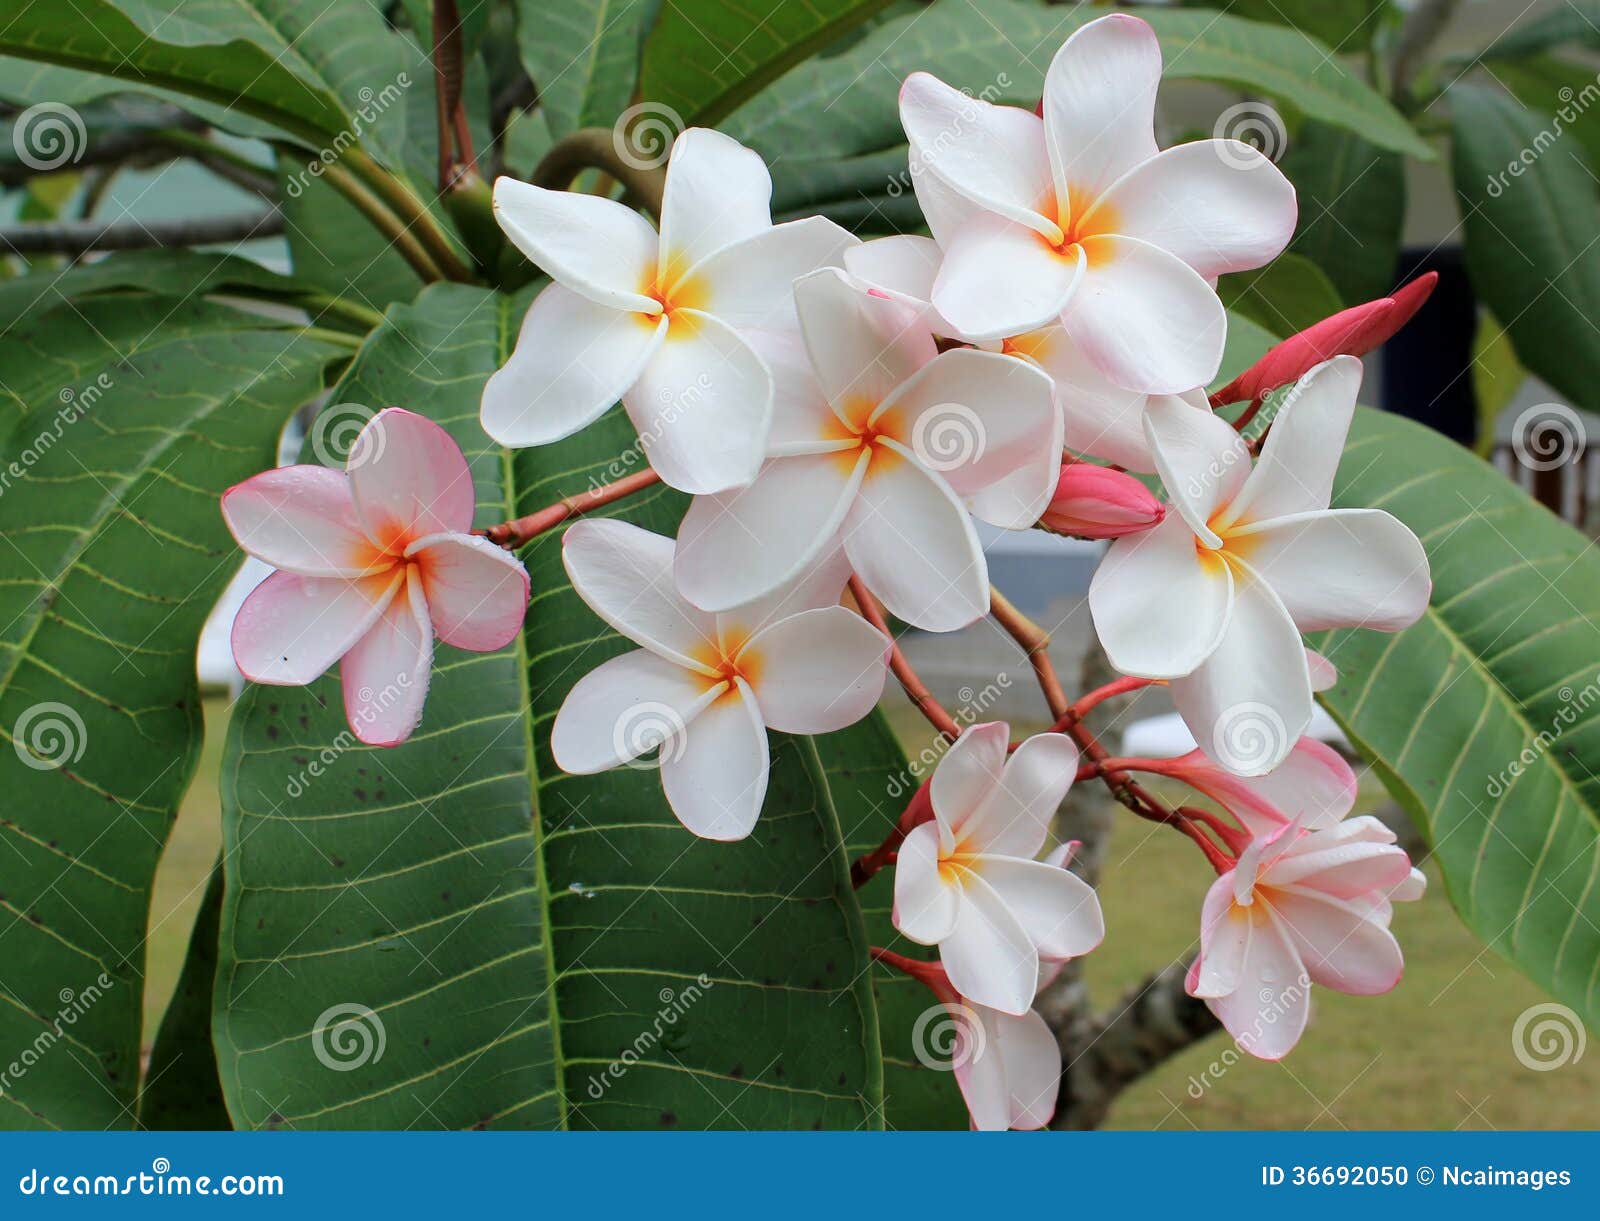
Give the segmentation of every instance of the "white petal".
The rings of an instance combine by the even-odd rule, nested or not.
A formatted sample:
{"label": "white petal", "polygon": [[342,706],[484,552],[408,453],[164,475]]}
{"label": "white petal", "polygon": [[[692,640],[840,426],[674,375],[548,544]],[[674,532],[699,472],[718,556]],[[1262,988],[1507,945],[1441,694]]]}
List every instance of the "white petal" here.
{"label": "white petal", "polygon": [[237,666],[249,681],[270,685],[301,685],[313,682],[365,635],[402,588],[403,572],[394,570],[359,579],[305,577],[287,572],[273,572],[246,597],[234,620],[230,641]]}
{"label": "white petal", "polygon": [[1338,509],[1262,522],[1230,537],[1229,548],[1241,554],[1281,598],[1301,632],[1340,627],[1361,627],[1396,632],[1416,622],[1426,609],[1431,591],[1430,564],[1419,540],[1402,522],[1380,509]]}
{"label": "white petal", "polygon": [[1144,414],[1144,430],[1165,490],[1193,533],[1209,547],[1218,547],[1222,541],[1210,524],[1219,509],[1228,504],[1251,473],[1249,451],[1231,424],[1207,410],[1197,410],[1179,397],[1162,395],[1149,399]]}
{"label": "white petal", "polygon": [[994,1012],[988,1017],[993,1030],[990,1045],[998,1050],[1003,1060],[1009,1099],[1009,1127],[1015,1130],[1037,1130],[1046,1127],[1054,1117],[1062,1073],[1062,1054],[1056,1038],[1042,1016],[1032,1010],[1020,1016]]}
{"label": "white petal", "polygon": [[1059,251],[1031,229],[992,215],[980,215],[959,226],[947,247],[934,287],[932,301],[939,314],[970,339],[994,339],[1029,331],[1056,320],[1082,290],[1088,269],[1083,247],[1075,245]]}
{"label": "white petal", "polygon": [[1066,327],[1098,369],[1119,385],[1153,394],[1177,394],[1211,382],[1221,363],[1227,316],[1208,282],[1175,255],[1130,237],[1108,235],[1088,238],[1082,245],[1087,258],[1084,276],[1063,316]]}
{"label": "white petal", "polygon": [[835,540],[804,566],[796,577],[784,583],[770,593],[716,614],[719,636],[725,646],[748,639],[769,625],[805,611],[838,607],[852,572],[841,545]]}
{"label": "white petal", "polygon": [[664,790],[673,811],[686,828],[701,838],[726,841],[740,840],[749,834],[758,819],[767,788],[769,761],[767,738],[755,699],[741,679],[736,689],[714,702],[695,718],[679,750],[664,750],[661,767]]}
{"label": "white petal", "polygon": [[892,235],[857,244],[844,250],[843,265],[851,275],[871,286],[899,296],[904,303],[925,307],[931,300],[933,286],[942,256],[934,239],[915,235]]}
{"label": "white petal", "polygon": [[917,315],[893,300],[871,294],[836,270],[826,269],[800,279],[794,285],[795,301],[805,342],[819,386],[842,420],[855,420],[855,416],[842,410],[858,401],[872,408],[937,354],[934,339]]}
{"label": "white petal", "polygon": [[940,957],[951,983],[962,996],[1007,1013],[1022,1014],[1030,1009],[1037,981],[1039,955],[1023,928],[991,886],[969,869],[961,874],[962,896],[954,929],[940,944]]}
{"label": "white petal", "polygon": [[395,746],[407,739],[420,721],[430,680],[434,635],[420,578],[409,573],[403,589],[392,598],[378,619],[341,661],[341,685],[346,718],[357,738],[370,745]]}
{"label": "white petal", "polygon": [[1252,933],[1241,969],[1239,987],[1228,995],[1207,1001],[1241,1049],[1260,1059],[1279,1060],[1291,1050],[1304,1030],[1309,1014],[1309,983],[1299,957],[1274,919],[1260,916],[1253,921]]}
{"label": "white petal", "polygon": [[1127,170],[1156,154],[1154,108],[1162,67],[1161,52],[1152,28],[1144,21],[1126,14],[1113,14],[1085,25],[1070,36],[1055,56],[1046,75],[1043,109],[1051,160],[1059,181],[1068,187],[1074,204],[1094,199]]}
{"label": "white petal", "polygon": [[760,156],[724,134],[708,128],[688,128],[675,138],[668,163],[661,217],[659,280],[669,286],[714,252],[757,235],[770,227],[771,178]]}
{"label": "white petal", "polygon": [[930,785],[930,800],[942,833],[942,840],[947,851],[954,851],[956,843],[964,836],[966,823],[982,806],[990,791],[999,784],[1006,761],[1010,727],[1002,722],[985,722],[968,727],[949,748],[936,766]]}
{"label": "white petal", "polygon": [[1230,508],[1225,524],[1255,521],[1327,509],[1362,378],[1362,363],[1355,357],[1341,355],[1312,369],[1287,393],[1273,421],[1255,469]]}
{"label": "white petal", "polygon": [[981,856],[972,868],[991,885],[1043,957],[1065,959],[1082,956],[1099,945],[1104,935],[1104,923],[1099,902],[1092,887],[1069,871],[1040,861],[1002,856]]}
{"label": "white petal", "polygon": [[796,328],[787,330],[748,329],[739,333],[766,365],[773,378],[773,408],[767,443],[767,457],[773,457],[795,453],[815,453],[839,447],[841,442],[839,419],[828,402],[817,380],[801,335]]}
{"label": "white petal", "polygon": [[965,851],[1009,857],[1033,858],[1046,842],[1053,817],[1075,778],[1080,758],[1078,749],[1066,735],[1045,732],[1026,739],[1007,758],[1000,778],[960,827]]}
{"label": "white petal", "polygon": [[759,703],[765,725],[781,732],[804,734],[829,733],[854,723],[869,713],[880,698],[887,675],[889,640],[857,613],[835,606],[801,612],[771,624],[752,638],[738,656],[742,667],[748,658],[754,669],[749,681]]}
{"label": "white petal", "polygon": [[792,285],[796,279],[824,267],[841,265],[846,252],[858,239],[825,217],[811,217],[775,226],[719,250],[697,266],[690,276],[700,295],[697,307],[735,328],[792,329],[796,323]]}
{"label": "white petal", "polygon": [[1148,395],[1117,386],[1098,370],[1059,323],[1008,341],[1007,350],[1036,362],[1053,380],[1063,420],[1065,446],[1079,453],[1092,455],[1141,473],[1154,473],[1155,465],[1142,423]]}
{"label": "white petal", "polygon": [[1420,900],[1426,892],[1427,882],[1426,876],[1420,869],[1413,867],[1406,878],[1389,892],[1389,898],[1394,901],[1413,901]]}
{"label": "white petal", "polygon": [[674,541],[619,520],[590,517],[574,524],[564,533],[562,547],[563,561],[574,588],[593,611],[618,632],[655,653],[684,667],[711,674],[701,657],[717,645],[714,617],[688,603],[679,593],[673,580]]}
{"label": "white petal", "polygon": [[1211,655],[1226,630],[1232,598],[1232,577],[1224,563],[1202,560],[1196,553],[1194,536],[1182,517],[1172,513],[1153,529],[1114,540],[1090,583],[1089,605],[1097,635],[1114,667],[1125,673],[1152,678],[1174,678],[1191,672]]}
{"label": "white petal", "polygon": [[1279,766],[1310,723],[1312,698],[1304,650],[1297,630],[1281,602],[1262,580],[1240,564],[1234,574],[1234,598],[1227,628],[1214,652],[1189,676],[1171,681],[1174,703],[1203,751],[1226,769],[1242,776],[1260,776]]}
{"label": "white petal", "polygon": [[666,755],[682,749],[682,737],[689,725],[717,695],[719,684],[642,648],[611,658],[580,678],[563,701],[551,731],[551,749],[557,765],[569,773],[589,774],[607,770],[661,748]]}
{"label": "white petal", "polygon": [[1011,1085],[1007,1079],[1006,1060],[1000,1045],[1000,1023],[1004,1020],[1021,1021],[1025,1019],[1002,1014],[991,1008],[963,1001],[958,1004],[945,1004],[945,1010],[955,1027],[955,1039],[950,1066],[968,1112],[972,1129],[979,1132],[1008,1130],[1013,1114]]}
{"label": "white petal", "polygon": [[771,374],[755,351],[726,323],[694,310],[675,310],[665,338],[623,400],[651,464],[669,486],[695,494],[713,493],[748,484],[760,469],[772,413],[773,386]]}
{"label": "white petal", "polygon": [[1027,480],[1014,486],[1011,503],[997,498],[990,508],[998,513],[1010,508],[1008,519],[993,524],[1019,529],[1033,525],[1047,504],[1059,474],[1061,443],[1059,418],[1049,377],[1031,364],[997,353],[959,349],[941,353],[910,378],[880,409],[873,422],[892,428],[893,434],[911,449],[923,466],[941,476],[959,495],[978,496],[1014,474],[1026,474]]}
{"label": "white petal", "polygon": [[923,945],[936,945],[950,935],[955,926],[961,895],[959,886],[946,882],[940,871],[938,830],[933,823],[924,823],[912,829],[898,850],[894,877],[893,924],[903,935]]}
{"label": "white petal", "polygon": [[1040,215],[1049,202],[1052,187],[1041,119],[1017,107],[999,106],[961,92],[925,72],[915,72],[904,81],[899,98],[900,116],[908,138],[912,178],[931,173],[972,202],[989,211],[1043,233],[1060,235],[1053,218]]}
{"label": "white petal", "polygon": [[638,212],[613,200],[580,192],[549,190],[503,176],[495,180],[492,209],[501,228],[520,251],[555,280],[597,304],[624,311],[658,312],[659,304],[648,294],[654,285],[657,259],[657,234]]}
{"label": "white petal", "polygon": [[905,449],[886,441],[878,445],[844,525],[844,545],[854,569],[893,615],[926,631],[952,631],[969,624],[989,612],[988,569],[969,515],[948,485],[919,465]]}
{"label": "white petal", "polygon": [[1229,995],[1241,986],[1241,975],[1252,931],[1252,925],[1248,912],[1235,906],[1232,872],[1217,878],[1209,888],[1202,907],[1200,936],[1201,949],[1195,974],[1188,987],[1189,994],[1201,998],[1215,998]]}
{"label": "white petal", "polygon": [[666,335],[666,318],[622,311],[597,304],[556,282],[539,293],[524,318],[515,347],[507,363],[487,380],[482,396],[481,421],[486,434],[513,449],[548,444],[574,433],[598,418],[630,389]]}
{"label": "white petal", "polygon": [[679,589],[696,606],[722,612],[758,599],[797,578],[837,535],[858,492],[866,466],[865,454],[807,455],[769,460],[748,487],[718,495],[695,497],[680,526],[675,574]]}
{"label": "white petal", "polygon": [[1282,252],[1293,233],[1297,213],[1294,187],[1272,162],[1256,150],[1235,140],[1207,140],[1177,145],[1133,167],[1109,189],[1085,219],[1092,232],[1100,216],[1115,232],[1144,240],[1177,256],[1205,278],[1261,267]]}
{"label": "white petal", "polygon": [[960,227],[976,217],[987,213],[986,209],[969,199],[933,173],[913,173],[912,178],[913,189],[920,210],[936,243],[942,248],[948,245]]}

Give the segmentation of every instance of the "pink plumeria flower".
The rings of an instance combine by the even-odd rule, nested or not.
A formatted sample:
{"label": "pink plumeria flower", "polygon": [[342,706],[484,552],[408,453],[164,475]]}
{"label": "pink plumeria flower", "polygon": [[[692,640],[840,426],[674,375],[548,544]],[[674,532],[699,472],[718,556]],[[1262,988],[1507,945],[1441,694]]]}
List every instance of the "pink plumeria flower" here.
{"label": "pink plumeria flower", "polygon": [[1356,774],[1338,752],[1311,737],[1300,737],[1279,765],[1263,776],[1241,777],[1216,764],[1201,749],[1173,759],[1147,761],[1145,770],[1177,778],[1224,807],[1250,835],[1268,835],[1292,821],[1307,831],[1323,830],[1338,824],[1352,809],[1359,789]]}
{"label": "pink plumeria flower", "polygon": [[[941,257],[934,240],[905,234],[867,241],[844,252],[845,268],[855,277],[910,309],[936,335],[973,342],[982,349],[997,351],[1029,361],[1051,377],[1064,426],[1063,441],[1067,448],[1146,474],[1157,469],[1142,425],[1150,395],[1123,388],[1100,371],[1062,323],[1053,322],[1026,332],[995,339],[970,341],[944,319],[930,301]],[[1204,390],[1187,389],[1178,398],[1199,410],[1210,410]]]}
{"label": "pink plumeria flower", "polygon": [[928,328],[899,302],[866,291],[840,271],[828,269],[803,278],[793,287],[803,345],[781,359],[779,404],[764,466],[749,488],[694,500],[680,527],[676,578],[686,598],[703,608],[720,612],[762,596],[796,575],[839,539],[855,572],[894,615],[926,631],[949,631],[965,626],[989,611],[988,570],[968,511],[1003,528],[1030,528],[1048,503],[1059,469],[1061,423],[1048,378],[1028,365],[994,353],[963,349],[940,353]]}
{"label": "pink plumeria flower", "polygon": [[935,819],[913,828],[898,851],[892,921],[902,934],[923,945],[937,945],[949,979],[962,997],[1016,1016],[1028,1012],[1040,982],[1040,960],[1080,957],[1099,944],[1105,929],[1094,890],[1062,866],[1034,859],[1048,836],[1050,821],[1074,779],[1080,757],[1076,747],[1065,735],[1046,733],[1027,739],[1008,758],[1009,726],[994,721],[967,728],[937,766],[929,789]]}
{"label": "pink plumeria flower", "polygon": [[900,94],[900,114],[909,140],[916,195],[943,256],[931,295],[932,306],[964,335],[978,339],[1021,334],[1059,318],[1096,368],[1120,386],[1148,393],[1178,393],[1210,381],[1221,363],[1226,315],[1210,283],[1220,274],[1262,266],[1283,250],[1297,219],[1294,188],[1267,158],[1236,140],[1202,140],[1158,152],[1154,137],[1154,104],[1162,66],[1157,38],[1148,23],[1127,14],[1112,14],[1082,26],[1062,46],[1047,72],[1041,117],[1027,110],[987,104],[920,72],[908,77]]}
{"label": "pink plumeria flower", "polygon": [[391,407],[368,421],[349,452],[345,471],[302,464],[263,472],[226,491],[221,512],[243,550],[277,569],[246,598],[233,623],[232,646],[237,666],[250,681],[270,685],[308,685],[340,660],[345,714],[360,741],[390,747],[406,740],[420,720],[429,683],[435,636],[453,647],[480,652],[498,650],[517,636],[529,599],[529,579],[521,563],[499,547],[469,533],[476,503],[473,481],[461,450],[443,428],[422,416]]}
{"label": "pink plumeria flower", "polygon": [[825,218],[813,217],[774,226],[770,218],[771,179],[760,156],[714,130],[692,128],[679,135],[670,154],[659,234],[640,214],[612,200],[579,192],[547,190],[503,176],[494,185],[495,216],[511,241],[555,281],[538,295],[524,320],[512,358],[485,384],[481,423],[492,438],[511,447],[549,444],[585,427],[621,398],[652,465],[669,485],[691,493],[714,492],[747,484],[760,466],[772,413],[773,377],[754,345],[766,331],[793,329],[790,283],[799,275],[837,262],[854,237]]}
{"label": "pink plumeria flower", "polygon": [[1426,608],[1431,586],[1427,557],[1413,531],[1385,511],[1329,508],[1331,491],[1360,385],[1361,363],[1353,357],[1338,357],[1311,370],[1288,394],[1253,470],[1246,445],[1227,421],[1168,398],[1156,399],[1146,411],[1145,426],[1173,511],[1151,531],[1114,541],[1091,584],[1089,603],[1098,635],[1113,665],[1131,675],[1172,680],[1175,703],[1202,750],[1239,775],[1262,775],[1277,766],[1310,724],[1313,678],[1299,632],[1348,626],[1397,632],[1417,620]]}
{"label": "pink plumeria flower", "polygon": [[1292,821],[1250,842],[1234,869],[1219,877],[1207,894],[1202,911],[1201,951],[1185,980],[1189,994],[1204,999],[1242,1049],[1262,1059],[1279,1060],[1295,1045],[1307,1024],[1311,983],[1357,996],[1389,992],[1401,979],[1404,958],[1389,928],[1393,901],[1420,898],[1426,883],[1388,829],[1375,818],[1363,816],[1309,833]]}
{"label": "pink plumeria flower", "polygon": [[867,716],[883,692],[890,646],[888,640],[860,616],[838,605],[848,571],[834,556],[766,599],[719,615],[700,610],[680,596],[672,579],[674,541],[619,520],[595,519],[575,523],[563,537],[563,559],[575,590],[608,625],[641,647],[605,662],[578,681],[563,703],[552,730],[551,747],[557,764],[570,773],[589,774],[625,765],[659,747],[659,767],[667,801],[684,826],[703,839],[738,840],[751,833],[761,809],[768,780],[768,729],[800,734],[829,733]]}

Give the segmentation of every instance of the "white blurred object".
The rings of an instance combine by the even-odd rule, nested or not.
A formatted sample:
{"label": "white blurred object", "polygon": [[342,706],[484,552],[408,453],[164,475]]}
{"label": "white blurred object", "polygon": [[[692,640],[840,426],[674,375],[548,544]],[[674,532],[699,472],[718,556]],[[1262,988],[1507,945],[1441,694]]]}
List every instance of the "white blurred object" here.
{"label": "white blurred object", "polygon": [[242,567],[229,584],[208,618],[200,635],[197,655],[199,679],[203,687],[223,686],[236,696],[245,682],[234,662],[231,645],[231,632],[234,619],[246,596],[274,570],[254,557],[246,556]]}
{"label": "white blurred object", "polygon": [[[1195,739],[1179,714],[1175,712],[1142,719],[1131,723],[1124,732],[1120,755],[1127,757],[1167,758],[1185,754],[1197,747]],[[1348,753],[1352,749],[1342,731],[1320,705],[1315,705],[1306,735]]]}

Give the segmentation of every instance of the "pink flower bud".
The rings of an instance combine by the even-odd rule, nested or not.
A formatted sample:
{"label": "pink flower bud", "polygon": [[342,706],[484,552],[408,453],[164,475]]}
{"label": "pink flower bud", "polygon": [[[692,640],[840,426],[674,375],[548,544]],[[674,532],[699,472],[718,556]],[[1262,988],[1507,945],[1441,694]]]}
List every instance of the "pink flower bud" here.
{"label": "pink flower bud", "polygon": [[1054,496],[1039,524],[1052,532],[1088,538],[1107,539],[1151,529],[1165,517],[1165,507],[1140,480],[1125,473],[1085,462],[1070,461],[1063,465]]}
{"label": "pink flower bud", "polygon": [[1213,406],[1260,399],[1272,390],[1295,381],[1314,366],[1339,354],[1363,356],[1391,338],[1418,310],[1434,289],[1438,274],[1431,271],[1407,283],[1393,295],[1350,308],[1333,315],[1275,345],[1231,383],[1211,396]]}

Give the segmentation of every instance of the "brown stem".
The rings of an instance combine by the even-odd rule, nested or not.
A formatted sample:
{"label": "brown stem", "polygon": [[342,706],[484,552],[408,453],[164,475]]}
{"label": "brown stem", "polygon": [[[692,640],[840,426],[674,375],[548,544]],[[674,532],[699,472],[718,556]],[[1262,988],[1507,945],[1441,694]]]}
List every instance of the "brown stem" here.
{"label": "brown stem", "polygon": [[535,537],[574,517],[596,510],[659,482],[660,476],[652,469],[648,469],[586,492],[573,495],[524,517],[487,528],[483,533],[490,541],[509,550],[520,548]]}
{"label": "brown stem", "polygon": [[1059,719],[1067,715],[1069,704],[1048,653],[1050,636],[1017,608],[999,591],[991,586],[991,615],[1005,629],[1026,653],[1052,717]]}
{"label": "brown stem", "polygon": [[890,667],[908,697],[935,729],[947,740],[953,742],[960,736],[960,727],[934,697],[906,658],[896,642],[879,605],[857,576],[852,575],[849,581],[849,589],[862,615],[890,641]]}
{"label": "brown stem", "polygon": [[574,131],[556,142],[537,166],[532,177],[532,184],[549,189],[566,189],[584,169],[600,169],[611,175],[652,214],[659,218],[666,177],[664,156],[658,166],[643,166],[624,159],[618,146],[626,136],[610,128],[592,127]]}
{"label": "brown stem", "polygon": [[279,235],[285,230],[282,212],[275,207],[241,215],[161,221],[130,221],[108,222],[93,220],[32,223],[0,227],[0,252],[15,254],[57,254],[80,255],[88,252],[174,247],[242,241]]}

